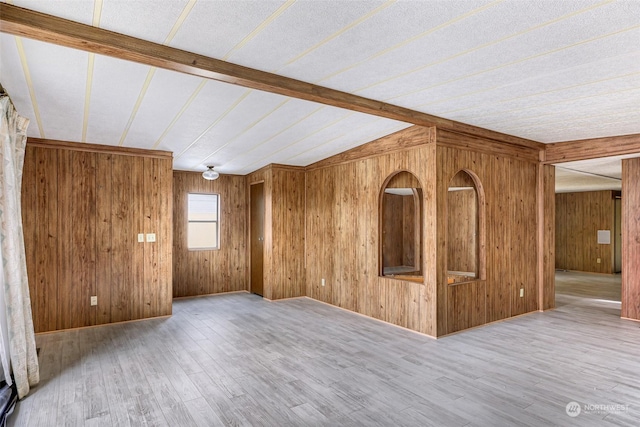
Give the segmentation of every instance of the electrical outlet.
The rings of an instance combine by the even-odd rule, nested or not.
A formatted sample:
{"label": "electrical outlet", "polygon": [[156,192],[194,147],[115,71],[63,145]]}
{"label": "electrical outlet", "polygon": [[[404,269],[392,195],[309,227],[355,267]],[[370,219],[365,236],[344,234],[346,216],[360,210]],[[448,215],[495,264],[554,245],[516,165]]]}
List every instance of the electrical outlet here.
{"label": "electrical outlet", "polygon": [[138,241],[139,243],[143,243],[145,238],[143,233],[139,233],[138,236]]}
{"label": "electrical outlet", "polygon": [[521,298],[524,297],[524,288],[520,288],[520,293],[519,295]]}
{"label": "electrical outlet", "polygon": [[147,243],[148,242],[156,242],[156,234],[154,233],[148,233],[146,236]]}
{"label": "electrical outlet", "polygon": [[97,306],[97,296],[91,296],[90,299],[90,305],[93,306]]}
{"label": "electrical outlet", "polygon": [[321,284],[324,288],[325,284],[325,280],[323,277],[321,280]]}
{"label": "electrical outlet", "polygon": [[600,264],[601,262],[601,258],[597,258],[597,263]]}

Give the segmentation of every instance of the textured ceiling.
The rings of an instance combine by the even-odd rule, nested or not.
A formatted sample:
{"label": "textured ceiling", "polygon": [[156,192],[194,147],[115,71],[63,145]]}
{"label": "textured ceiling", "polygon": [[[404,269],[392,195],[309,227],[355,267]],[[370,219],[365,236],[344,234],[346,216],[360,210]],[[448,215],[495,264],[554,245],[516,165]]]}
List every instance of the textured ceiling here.
{"label": "textured ceiling", "polygon": [[[550,142],[640,133],[640,1],[467,0],[379,1],[230,1],[180,0],[133,1],[129,0],[43,1],[13,0],[8,3],[235,63],[541,142]],[[409,126],[404,123],[253,90],[0,33],[0,79],[22,115],[31,118],[29,136],[173,151],[175,169],[202,170],[210,163],[223,173],[245,174],[270,163],[306,165]]]}
{"label": "textured ceiling", "polygon": [[638,154],[634,155],[619,156],[588,160],[578,161],[556,164],[556,193],[605,190],[621,190],[621,181],[622,169],[621,160],[634,157],[640,157]]}

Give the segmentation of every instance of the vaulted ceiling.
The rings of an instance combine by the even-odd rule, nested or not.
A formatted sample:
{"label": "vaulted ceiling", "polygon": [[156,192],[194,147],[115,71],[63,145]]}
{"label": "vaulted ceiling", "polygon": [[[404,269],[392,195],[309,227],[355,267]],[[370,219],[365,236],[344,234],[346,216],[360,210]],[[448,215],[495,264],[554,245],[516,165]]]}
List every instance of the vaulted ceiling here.
{"label": "vaulted ceiling", "polygon": [[[7,3],[214,58],[543,143],[640,133],[640,1],[461,0],[383,1],[366,0],[230,1],[182,0],[133,1],[129,0],[43,1],[14,0]],[[29,136],[52,139],[173,151],[175,169],[202,170],[211,163],[222,173],[246,174],[272,162],[304,166],[411,125],[403,122],[252,89],[12,35],[0,33],[0,79],[20,113],[30,119]]]}

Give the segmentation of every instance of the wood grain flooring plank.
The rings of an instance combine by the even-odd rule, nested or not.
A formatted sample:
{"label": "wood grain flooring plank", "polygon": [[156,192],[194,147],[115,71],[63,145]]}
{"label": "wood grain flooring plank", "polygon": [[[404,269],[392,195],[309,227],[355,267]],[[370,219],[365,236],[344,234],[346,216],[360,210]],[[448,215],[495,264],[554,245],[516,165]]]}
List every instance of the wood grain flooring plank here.
{"label": "wood grain flooring plank", "polygon": [[195,399],[184,402],[184,403],[196,425],[200,427],[206,427],[225,426],[224,422],[222,421],[203,397]]}
{"label": "wood grain flooring plank", "polygon": [[[590,426],[639,425],[640,411],[634,405],[640,398],[638,324],[620,319],[620,302],[603,299],[597,293],[597,280],[580,281],[580,275],[558,274],[559,290],[556,309],[510,319],[437,340],[309,299],[269,302],[249,294],[231,294],[174,301],[174,317],[38,335],[42,382],[19,405],[12,422],[16,426],[83,425],[153,426],[212,425],[247,426],[261,425],[386,426],[446,425],[459,426],[536,426],[545,425]],[[630,406],[622,412],[584,413],[574,419],[567,416],[564,408],[572,400],[584,404],[621,404]],[[184,331],[195,326],[200,334],[196,340]],[[610,293],[604,285],[602,295]]]}

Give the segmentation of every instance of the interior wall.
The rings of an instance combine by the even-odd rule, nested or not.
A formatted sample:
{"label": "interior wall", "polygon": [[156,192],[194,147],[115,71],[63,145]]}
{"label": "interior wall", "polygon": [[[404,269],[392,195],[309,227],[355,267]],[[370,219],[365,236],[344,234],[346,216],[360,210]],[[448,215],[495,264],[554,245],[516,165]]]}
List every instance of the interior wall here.
{"label": "interior wall", "polygon": [[[26,254],[35,331],[41,332],[159,316],[171,314],[172,204],[171,170],[172,164],[171,153],[126,149],[80,144],[48,142],[41,139],[38,144],[28,143],[25,157],[22,192],[22,204]],[[156,242],[138,242],[138,233],[156,233]],[[97,305],[90,306],[90,296],[97,296]]]}
{"label": "interior wall", "polygon": [[447,270],[459,272],[476,272],[477,266],[477,225],[478,221],[477,198],[474,190],[464,190],[462,191],[449,191],[447,197],[448,226],[447,235]]}
{"label": "interior wall", "polygon": [[[217,180],[209,181],[203,179],[202,174],[194,172],[173,171],[174,220],[173,225],[173,297],[180,297],[211,294],[234,291],[248,290],[247,271],[247,228],[246,217],[247,213],[245,176],[221,175]],[[187,199],[189,193],[220,194],[220,250],[189,250],[187,243]]]}
{"label": "interior wall", "polygon": [[529,156],[520,156],[520,148],[511,152],[491,153],[491,146],[477,145],[472,140],[469,147],[461,147],[462,138],[438,129],[437,173],[438,191],[438,248],[448,248],[448,219],[457,212],[450,212],[447,204],[448,188],[453,177],[461,170],[465,169],[474,173],[479,180],[478,192],[484,194],[485,212],[484,224],[479,224],[479,235],[484,229],[486,244],[479,247],[480,270],[485,265],[485,278],[464,283],[448,283],[446,264],[448,252],[444,250],[438,253],[438,336],[479,325],[534,311],[538,308],[537,263],[537,190],[538,168],[537,153],[532,151]]}
{"label": "interior wall", "polygon": [[294,168],[275,165],[272,169],[273,176],[272,197],[272,214],[271,223],[272,229],[271,284],[271,299],[278,299],[296,297],[305,295],[305,267],[304,263],[305,243],[305,173],[303,168]]}
{"label": "interior wall", "polygon": [[[305,168],[301,168],[279,165],[270,165],[248,175],[246,179],[246,189],[253,183],[264,181],[265,214],[264,219],[264,233],[263,294],[264,298],[272,300],[302,296],[305,295],[304,275],[305,231]],[[251,258],[248,250],[246,250],[247,259]],[[247,222],[252,220],[247,213]]]}
{"label": "interior wall", "polygon": [[538,260],[538,266],[539,310],[546,310],[555,308],[555,216],[556,212],[555,201],[555,166],[551,165],[545,165],[539,164],[538,169],[538,242],[539,247]]}
{"label": "interior wall", "polygon": [[622,269],[622,294],[621,317],[640,321],[640,273],[640,227],[640,158],[622,159]]}
{"label": "interior wall", "polygon": [[[306,200],[306,293],[309,297],[353,311],[431,335],[435,335],[435,226],[435,147],[432,129],[413,127],[358,148],[358,153],[348,152],[307,167]],[[409,171],[419,179],[423,197],[423,283],[418,283],[379,276],[379,205],[382,186],[390,175],[401,170]],[[402,187],[413,187],[416,185],[398,185]]]}
{"label": "interior wall", "polygon": [[[416,233],[420,231],[416,231],[416,204],[415,195],[403,196],[402,201],[402,229],[401,233],[402,237],[402,265],[409,266],[416,265]],[[418,219],[417,223],[420,224],[421,220]]]}
{"label": "interior wall", "polygon": [[383,196],[383,218],[402,218],[402,221],[396,221],[384,220],[382,232],[384,237],[383,240],[383,248],[382,253],[384,266],[394,266],[411,265],[403,263],[405,259],[404,252],[404,224],[405,220],[404,211],[404,196],[385,193]]}
{"label": "interior wall", "polygon": [[[556,268],[570,270],[600,273],[614,273],[615,202],[611,191],[593,191],[591,192],[562,193],[556,194]],[[611,244],[598,244],[597,237],[598,230],[610,230]]]}

